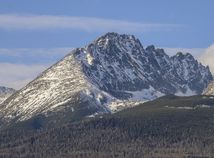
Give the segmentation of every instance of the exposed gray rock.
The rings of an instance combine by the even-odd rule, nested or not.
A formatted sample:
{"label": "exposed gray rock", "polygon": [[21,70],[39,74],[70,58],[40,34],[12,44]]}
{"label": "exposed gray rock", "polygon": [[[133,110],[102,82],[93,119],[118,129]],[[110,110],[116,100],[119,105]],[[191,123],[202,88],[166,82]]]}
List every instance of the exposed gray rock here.
{"label": "exposed gray rock", "polygon": [[[112,111],[108,104],[115,110],[113,102],[119,99],[123,100],[150,100],[166,94],[190,95],[197,94],[201,94],[213,78],[208,67],[203,66],[188,53],[187,54],[179,53],[172,57],[168,56],[163,49],[156,49],[153,45],[144,49],[139,40],[131,35],[120,35],[116,33],[109,33],[99,38],[85,47],[75,49],[63,59],[48,69],[22,89],[17,92],[10,97],[1,105],[0,116],[3,120],[25,120],[42,113],[46,115],[51,112],[56,112],[65,109],[75,109],[75,106],[80,105],[84,102],[84,107],[88,108],[92,107],[93,111],[90,115],[96,113],[107,113]],[[93,109],[98,109],[95,113]],[[84,113],[88,115],[90,113]]]}
{"label": "exposed gray rock", "polygon": [[0,86],[0,104],[15,92],[15,89],[11,88],[7,88],[7,87]]}
{"label": "exposed gray rock", "polygon": [[93,84],[97,85],[101,89],[118,98],[128,99],[133,96],[131,93],[127,93],[127,91],[141,91],[144,89],[148,89],[152,87],[156,90],[164,94],[173,94],[186,95],[201,94],[208,85],[211,80],[213,79],[211,74],[209,68],[202,65],[189,53],[184,54],[180,52],[171,58],[165,53],[163,49],[157,49],[152,45],[144,49],[139,40],[133,36],[125,35],[121,35],[114,33],[109,33],[99,38],[85,48],[76,50],[74,54],[78,60],[82,61],[83,71]]}

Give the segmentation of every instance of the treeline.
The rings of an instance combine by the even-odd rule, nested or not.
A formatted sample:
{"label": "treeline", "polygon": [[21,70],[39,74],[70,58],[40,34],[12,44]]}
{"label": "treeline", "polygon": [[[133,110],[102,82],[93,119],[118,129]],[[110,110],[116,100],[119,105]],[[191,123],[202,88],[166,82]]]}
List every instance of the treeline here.
{"label": "treeline", "polygon": [[[64,121],[64,117],[60,122],[67,122],[66,124],[56,123],[52,128],[43,125],[43,119],[30,120],[28,123],[16,124],[15,127],[0,131],[0,158],[145,158],[210,158],[214,157],[214,99],[210,99],[204,96],[194,97],[172,97],[159,98],[155,101],[146,103],[144,105],[122,111],[113,115],[108,115],[101,118],[92,118],[80,120],[73,122]],[[197,107],[197,105],[210,105],[210,108],[201,108],[183,109],[174,107]],[[42,128],[28,128],[31,127],[37,127],[34,122]],[[33,123],[34,126],[28,126]],[[55,121],[53,120],[49,125]],[[59,119],[60,117],[54,118]]]}
{"label": "treeline", "polygon": [[36,132],[24,131],[17,131],[17,133],[1,133],[0,157],[5,158],[17,158],[21,157],[25,158],[66,158],[70,157],[79,158],[125,158],[158,157],[170,158],[175,157],[212,157],[214,154],[214,146],[213,135],[207,132],[206,138],[202,136],[198,137],[198,133],[188,129],[181,131],[179,129],[173,133],[172,129],[165,126],[154,120],[134,120],[128,119],[130,120],[115,118],[104,118],[102,119],[97,119],[80,123],[76,123],[65,125],[61,127],[49,130],[41,130]]}

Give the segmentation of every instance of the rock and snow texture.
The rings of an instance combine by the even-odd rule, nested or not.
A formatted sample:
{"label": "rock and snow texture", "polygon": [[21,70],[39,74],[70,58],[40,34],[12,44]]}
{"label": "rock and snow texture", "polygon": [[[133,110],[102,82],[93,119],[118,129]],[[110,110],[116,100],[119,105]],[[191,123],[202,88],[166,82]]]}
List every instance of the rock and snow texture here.
{"label": "rock and snow texture", "polygon": [[[97,113],[115,112],[119,106],[121,110],[122,102],[128,100],[129,102],[150,100],[166,94],[177,94],[182,95],[201,94],[204,89],[208,86],[209,82],[213,79],[208,67],[205,67],[196,61],[192,55],[179,53],[173,57],[169,57],[162,49],[155,49],[154,45],[144,49],[139,40],[131,35],[120,35],[116,33],[108,33],[83,48],[79,48],[75,49],[63,59],[45,71],[32,82],[9,98],[1,105],[0,116],[9,120],[18,117],[21,121],[42,113],[47,113],[51,111],[57,111],[68,106],[74,106],[78,103],[84,101],[90,106],[96,107],[98,109]],[[124,106],[130,107],[132,105],[124,104]]]}
{"label": "rock and snow texture", "polygon": [[208,87],[205,91],[204,94],[207,95],[214,95],[214,81],[210,83]]}
{"label": "rock and snow texture", "polygon": [[9,98],[2,104],[1,113],[3,117],[9,120],[19,116],[19,120],[23,120],[28,119],[38,114],[45,113],[51,111],[55,111],[59,110],[65,106],[63,105],[73,105],[78,104],[79,100],[84,101],[90,101],[91,106],[98,106],[102,100],[101,96],[105,93],[101,91],[97,92],[96,88],[88,82],[83,72],[81,67],[81,63],[74,58],[73,54],[68,54],[65,58],[54,65],[45,71],[38,77],[22,89],[15,94]]}
{"label": "rock and snow texture", "polygon": [[[137,98],[152,99],[165,94],[171,94],[188,95],[201,94],[213,78],[208,67],[202,65],[190,54],[177,53],[174,57],[170,57],[165,53],[163,49],[157,49],[153,46],[150,46],[144,49],[139,40],[133,36],[127,35],[121,35],[114,33],[109,33],[99,38],[84,48],[76,50],[74,54],[77,59],[81,61],[84,73],[91,82],[102,90],[117,98],[124,99],[128,99],[138,96]],[[147,92],[147,97],[144,92]],[[143,92],[141,93],[135,93],[137,92]]]}
{"label": "rock and snow texture", "polygon": [[15,90],[11,88],[4,87],[0,86],[0,104],[15,92]]}

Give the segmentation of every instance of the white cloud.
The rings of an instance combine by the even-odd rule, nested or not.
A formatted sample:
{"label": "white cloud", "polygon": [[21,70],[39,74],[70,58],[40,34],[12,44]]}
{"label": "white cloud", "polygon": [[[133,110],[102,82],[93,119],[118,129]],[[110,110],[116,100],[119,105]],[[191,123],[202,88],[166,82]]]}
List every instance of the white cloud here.
{"label": "white cloud", "polygon": [[72,50],[74,48],[69,48],[63,47],[65,48],[0,48],[0,62],[6,62],[30,64],[41,64],[46,63],[44,64],[56,62],[58,60],[62,58]]}
{"label": "white cloud", "polygon": [[165,50],[167,54],[171,56],[176,54],[178,52],[189,53],[193,55],[194,57],[198,59],[205,50],[205,48],[164,48],[164,50]]}
{"label": "white cloud", "polygon": [[72,48],[36,48],[37,49],[31,48],[10,48],[12,49],[4,48],[0,48],[0,86],[4,86],[11,87],[16,89],[20,89],[37,76],[44,70],[48,67],[56,62],[62,58],[72,50]]}
{"label": "white cloud", "polygon": [[196,59],[204,65],[209,66],[212,73],[214,74],[214,45],[213,43],[210,47],[206,48],[164,48],[167,54],[171,55],[175,55],[178,52],[182,52],[186,53],[188,52],[192,54]]}
{"label": "white cloud", "polygon": [[158,30],[165,31],[163,30],[168,31],[177,28],[184,27],[183,25],[171,24],[165,24],[147,23],[143,23],[133,22],[121,20],[106,19],[91,17],[82,17],[64,16],[42,15],[28,15],[6,14],[0,14],[0,28],[3,29],[77,29],[89,32],[100,31],[108,31],[129,32],[137,32],[158,31]]}
{"label": "white cloud", "polygon": [[1,66],[0,73],[0,85],[1,85],[18,89],[22,87],[32,80],[33,79],[49,66],[50,65],[28,65],[18,64],[4,63],[0,63],[0,68]]}
{"label": "white cloud", "polygon": [[204,53],[199,57],[201,58],[199,58],[202,63],[206,65],[209,65],[210,68],[213,74],[214,74],[214,44],[211,45],[211,46],[206,49]]}
{"label": "white cloud", "polygon": [[60,48],[0,48],[0,55],[7,55],[14,56],[18,57],[16,56],[21,56],[30,54],[37,55],[54,55],[65,54],[65,52],[67,53],[73,49],[74,48],[66,47],[62,47]]}

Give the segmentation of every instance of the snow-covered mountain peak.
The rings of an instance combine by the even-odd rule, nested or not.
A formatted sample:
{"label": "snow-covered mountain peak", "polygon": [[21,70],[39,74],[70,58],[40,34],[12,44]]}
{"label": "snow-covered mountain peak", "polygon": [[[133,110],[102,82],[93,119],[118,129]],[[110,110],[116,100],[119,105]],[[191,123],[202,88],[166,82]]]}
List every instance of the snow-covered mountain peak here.
{"label": "snow-covered mountain peak", "polygon": [[122,46],[126,48],[126,49],[130,49],[134,47],[142,47],[141,43],[140,43],[139,39],[138,39],[135,37],[136,36],[123,34],[121,35],[117,33],[111,32],[109,33],[108,33],[100,37],[96,40],[93,43],[89,44],[89,48],[92,45],[94,45],[99,48],[103,48],[105,49],[109,47],[116,46],[116,47],[118,46]]}
{"label": "snow-covered mountain peak", "polygon": [[183,60],[196,61],[196,60],[193,56],[192,54],[188,53],[179,52],[174,56],[171,58],[177,58],[179,60]]}
{"label": "snow-covered mountain peak", "polygon": [[1,94],[14,93],[15,91],[15,89],[2,86],[0,86],[0,92]]}
{"label": "snow-covered mountain peak", "polygon": [[[171,93],[183,95],[200,94],[212,79],[210,71],[196,60],[191,54],[179,52],[175,56],[169,57],[163,49],[156,48],[152,45],[144,49],[139,40],[132,35],[120,35],[116,33],[107,33],[96,40],[84,48],[77,50],[74,56],[82,63],[84,73],[93,84],[117,98],[127,99],[132,98],[135,91],[141,91],[152,88],[163,94],[169,94]],[[200,84],[195,85],[196,82]]]}
{"label": "snow-covered mountain peak", "polygon": [[155,46],[154,45],[150,45],[146,47],[146,51],[151,52],[151,51],[155,51]]}
{"label": "snow-covered mountain peak", "polygon": [[[86,46],[82,48],[73,49],[71,53],[48,69],[25,87],[9,98],[2,104],[0,112],[0,117],[6,118],[6,120],[11,120],[15,118],[22,120],[28,119],[39,114],[46,114],[50,112],[57,111],[67,108],[74,109],[78,106],[84,107],[92,114],[94,112],[98,113],[109,112],[116,107],[127,101],[136,102],[154,99],[165,94],[175,94],[184,95],[201,94],[213,78],[210,72],[207,68],[200,64],[190,54],[178,54],[172,57],[168,56],[163,49],[156,48],[153,46],[149,46],[145,50],[139,40],[132,35],[122,35],[115,33],[107,33]],[[113,104],[118,102],[121,104]]]}
{"label": "snow-covered mountain peak", "polygon": [[123,41],[127,40],[131,41],[129,40],[135,41],[139,41],[134,35],[120,34],[113,32],[109,32],[105,34],[106,35],[101,36],[94,41],[97,42],[95,41],[105,40],[103,39],[107,40],[118,41],[122,40]]}

